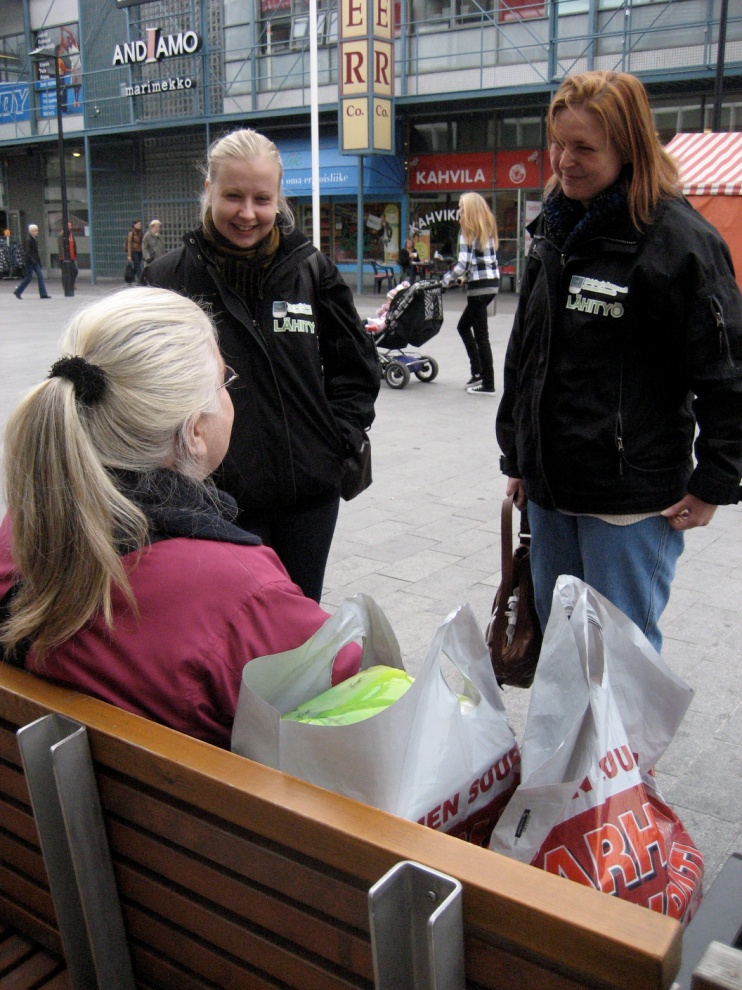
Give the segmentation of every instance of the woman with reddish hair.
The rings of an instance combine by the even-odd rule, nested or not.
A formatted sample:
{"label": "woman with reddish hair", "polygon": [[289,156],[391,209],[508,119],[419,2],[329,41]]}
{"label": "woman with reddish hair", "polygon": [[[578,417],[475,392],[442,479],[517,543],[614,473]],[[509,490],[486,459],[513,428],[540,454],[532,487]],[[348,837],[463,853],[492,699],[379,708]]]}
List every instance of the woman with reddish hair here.
{"label": "woman with reddish hair", "polygon": [[667,601],[686,530],[709,524],[717,505],[738,502],[742,469],[742,302],[728,249],[718,232],[688,204],[679,191],[677,167],[658,141],[645,89],[639,80],[626,73],[591,71],[566,79],[555,95],[546,118],[552,178],[547,186],[543,211],[529,229],[533,238],[506,358],[504,394],[496,420],[502,470],[509,478],[507,490],[521,507],[528,501],[536,605],[542,625],[547,622],[556,577],[565,572],[585,580],[631,617],[658,650],[662,643],[658,622]]}

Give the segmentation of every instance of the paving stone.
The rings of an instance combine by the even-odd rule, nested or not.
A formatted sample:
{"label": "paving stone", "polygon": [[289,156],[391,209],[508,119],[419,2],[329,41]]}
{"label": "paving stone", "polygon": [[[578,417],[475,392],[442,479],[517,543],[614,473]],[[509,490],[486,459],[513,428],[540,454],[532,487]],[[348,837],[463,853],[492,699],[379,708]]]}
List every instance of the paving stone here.
{"label": "paving stone", "polygon": [[715,738],[721,740],[737,745],[742,744],[742,703],[737,705],[715,733]]}
{"label": "paving stone", "polygon": [[704,649],[710,648],[723,642],[726,636],[730,634],[735,634],[739,626],[740,616],[732,611],[718,608],[706,602],[703,607],[692,607],[685,610],[675,617],[672,626],[672,633],[673,637],[697,644]]}
{"label": "paving stone", "polygon": [[727,721],[724,716],[688,709],[673,739],[657,764],[657,772],[676,778],[685,773],[688,765],[698,754],[698,739],[709,739],[717,737]]}
{"label": "paving stone", "polygon": [[718,664],[704,659],[685,679],[696,691],[690,706],[694,712],[727,718],[737,709],[742,701],[742,680],[739,669],[725,664]]}
{"label": "paving stone", "polygon": [[459,541],[466,543],[470,533],[487,532],[480,522],[471,519],[450,514],[450,508],[447,515],[426,524],[418,534],[418,529],[412,530],[412,535],[420,535],[435,540],[445,551],[448,540],[460,545]]}
{"label": "paving stone", "polygon": [[[406,557],[437,546],[437,541],[409,532],[402,535],[387,539],[379,543],[370,543],[358,542],[351,538],[346,537],[343,543],[344,548],[350,546],[354,548],[353,552],[377,561],[381,564],[396,561]],[[335,549],[333,540],[333,548],[328,561],[333,562]]]}
{"label": "paving stone", "polygon": [[695,757],[689,762],[681,776],[668,788],[666,796],[676,809],[685,808],[709,815],[726,822],[735,824],[742,821],[742,747],[711,738],[705,744],[699,743]]}
{"label": "paving stone", "polygon": [[[468,557],[481,551],[489,552],[492,561],[499,565],[500,559],[500,543],[493,533],[478,525],[469,525],[469,528],[456,530],[456,533],[449,533],[435,546],[437,551],[455,554]],[[467,520],[461,520],[462,526],[467,526]]]}
{"label": "paving stone", "polygon": [[412,582],[416,582],[428,575],[448,567],[462,558],[441,552],[436,548],[406,557],[393,563],[387,564],[379,568],[380,573]]}
{"label": "paving stone", "polygon": [[378,561],[369,558],[356,555],[351,555],[340,559],[335,558],[332,563],[328,564],[325,575],[325,584],[332,586],[343,585],[349,585],[355,582],[360,582],[365,576],[374,572],[378,566]]}

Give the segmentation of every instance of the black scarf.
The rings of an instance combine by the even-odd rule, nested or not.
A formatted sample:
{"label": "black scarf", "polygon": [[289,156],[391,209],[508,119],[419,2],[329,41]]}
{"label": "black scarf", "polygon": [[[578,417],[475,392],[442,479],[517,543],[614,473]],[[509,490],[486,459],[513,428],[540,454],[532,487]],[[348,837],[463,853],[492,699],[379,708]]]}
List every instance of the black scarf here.
{"label": "black scarf", "polygon": [[234,520],[238,513],[237,503],[230,495],[220,490],[210,482],[199,482],[167,469],[157,469],[150,472],[115,470],[110,472],[122,493],[141,509],[147,518],[150,528],[150,542],[179,537],[234,543],[244,545],[260,545],[262,541],[256,536],[236,526]]}
{"label": "black scarf", "polygon": [[589,204],[586,210],[579,201],[568,199],[561,190],[552,193],[544,204],[543,212],[547,235],[559,247],[562,254],[568,254],[574,246],[595,236],[608,233],[618,222],[623,227],[628,217],[627,195],[624,182],[620,180],[598,194]]}

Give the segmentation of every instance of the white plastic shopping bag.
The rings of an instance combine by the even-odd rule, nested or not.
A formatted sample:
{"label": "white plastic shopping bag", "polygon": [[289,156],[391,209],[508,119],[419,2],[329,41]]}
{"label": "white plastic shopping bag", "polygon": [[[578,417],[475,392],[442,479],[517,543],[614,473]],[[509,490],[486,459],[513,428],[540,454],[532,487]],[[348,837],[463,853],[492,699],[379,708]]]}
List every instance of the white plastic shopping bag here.
{"label": "white plastic shopping bag", "polygon": [[[232,737],[233,751],[313,783],[406,818],[486,845],[493,825],[517,782],[519,754],[490,664],[486,643],[469,605],[462,605],[439,626],[421,670],[405,694],[389,707],[363,721],[348,725],[317,725],[281,720],[281,716],[329,688],[333,658],[341,647],[352,641],[363,641],[362,669],[378,664],[404,669],[396,638],[378,605],[365,594],[345,600],[312,638],[296,650],[252,660],[245,666]],[[443,654],[460,670],[465,685],[461,697],[452,690],[440,669]]]}
{"label": "white plastic shopping bag", "polygon": [[561,576],[557,582],[533,688],[522,747],[522,781],[493,832],[490,848],[538,867],[688,922],[702,898],[703,859],[677,817],[658,794],[652,770],[676,731],[691,700],[693,690],[669,669],[635,624],[596,591],[575,577]]}

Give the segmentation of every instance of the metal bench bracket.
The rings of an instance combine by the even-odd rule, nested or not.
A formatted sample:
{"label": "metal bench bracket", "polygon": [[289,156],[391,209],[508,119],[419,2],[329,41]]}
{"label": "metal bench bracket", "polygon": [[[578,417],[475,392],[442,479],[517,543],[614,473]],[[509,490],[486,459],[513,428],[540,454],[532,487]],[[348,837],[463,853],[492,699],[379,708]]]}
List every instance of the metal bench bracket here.
{"label": "metal bench bracket", "polygon": [[464,990],[465,982],[463,939],[462,886],[456,879],[417,863],[404,860],[395,866],[370,889],[368,897],[375,984],[376,990]]}
{"label": "metal bench bracket", "polygon": [[120,905],[86,730],[83,725],[57,714],[50,714],[18,730],[17,736],[64,950],[73,990],[136,990]]}

